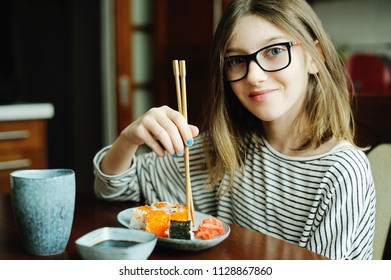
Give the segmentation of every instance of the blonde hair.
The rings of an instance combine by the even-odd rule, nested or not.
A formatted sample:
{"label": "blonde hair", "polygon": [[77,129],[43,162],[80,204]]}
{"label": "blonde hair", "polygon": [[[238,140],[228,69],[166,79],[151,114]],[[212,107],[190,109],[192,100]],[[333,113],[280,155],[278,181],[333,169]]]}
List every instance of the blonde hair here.
{"label": "blonde hair", "polygon": [[315,61],[319,71],[316,75],[309,75],[308,91],[302,110],[295,122],[296,126],[300,118],[305,116],[308,121],[309,125],[301,130],[300,135],[301,145],[296,149],[306,149],[310,147],[318,147],[332,138],[344,139],[353,143],[354,131],[350,98],[342,62],[334,46],[322,26],[320,21],[315,13],[305,0],[233,0],[224,13],[216,30],[212,48],[210,92],[206,101],[205,122],[204,129],[207,133],[205,144],[205,154],[212,187],[221,179],[224,174],[228,174],[231,186],[235,174],[243,165],[246,154],[245,138],[263,135],[262,128],[259,121],[242,105],[233,93],[229,83],[223,82],[223,63],[227,47],[235,27],[243,17],[253,15],[261,17],[272,23],[301,43],[308,53]]}

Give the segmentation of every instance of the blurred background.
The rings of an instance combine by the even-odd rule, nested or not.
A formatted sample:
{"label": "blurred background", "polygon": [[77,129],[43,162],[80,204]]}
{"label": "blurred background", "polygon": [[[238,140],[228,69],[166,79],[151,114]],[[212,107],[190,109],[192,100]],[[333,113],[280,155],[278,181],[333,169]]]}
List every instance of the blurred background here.
{"label": "blurred background", "polygon": [[[200,125],[203,96],[207,91],[208,66],[211,42],[216,24],[229,0],[57,0],[0,0],[0,110],[14,104],[49,103],[54,106],[54,116],[47,119],[47,168],[67,167],[76,170],[78,192],[92,195],[93,183],[92,160],[96,152],[105,145],[110,144],[124,127],[151,107],[166,104],[176,108],[176,100],[171,61],[175,59],[185,59],[187,66],[187,86],[190,122]],[[328,1],[312,0],[311,4],[321,19],[347,65],[353,65],[348,70],[363,68],[363,72],[358,71],[353,85],[364,101],[358,100],[356,117],[362,127],[359,142],[364,145],[376,145],[382,142],[391,142],[391,130],[384,121],[386,117],[389,123],[389,113],[378,107],[390,108],[389,73],[391,49],[391,0],[332,0]],[[371,64],[383,70],[368,70]],[[350,59],[356,55],[365,53],[364,57]],[[383,71],[378,75],[369,75],[375,71]]]}

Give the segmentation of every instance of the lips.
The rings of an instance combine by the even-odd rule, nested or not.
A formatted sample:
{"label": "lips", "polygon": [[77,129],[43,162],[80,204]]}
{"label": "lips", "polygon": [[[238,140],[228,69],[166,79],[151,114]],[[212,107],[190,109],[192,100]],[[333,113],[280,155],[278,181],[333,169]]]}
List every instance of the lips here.
{"label": "lips", "polygon": [[267,90],[252,91],[249,93],[249,97],[255,101],[260,101],[262,100],[272,93],[276,91],[276,89],[265,89]]}

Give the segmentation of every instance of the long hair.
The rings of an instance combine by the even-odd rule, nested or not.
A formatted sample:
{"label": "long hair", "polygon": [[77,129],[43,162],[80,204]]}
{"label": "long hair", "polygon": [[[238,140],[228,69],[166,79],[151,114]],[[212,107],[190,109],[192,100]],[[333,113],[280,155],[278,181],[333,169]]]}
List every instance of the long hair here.
{"label": "long hair", "polygon": [[246,153],[245,138],[263,134],[261,122],[252,115],[239,101],[233,93],[229,83],[223,81],[223,64],[227,47],[236,26],[243,17],[253,15],[258,16],[272,23],[301,43],[304,48],[315,61],[319,71],[317,74],[309,76],[308,88],[303,107],[294,123],[295,127],[304,116],[310,125],[300,128],[300,146],[296,149],[305,149],[319,146],[332,138],[344,139],[354,144],[354,129],[350,99],[343,64],[333,44],[324,30],[318,17],[305,0],[233,0],[225,11],[216,30],[212,46],[210,91],[207,97],[204,129],[207,133],[204,149],[212,187],[221,179],[224,174],[228,174],[231,186],[236,172],[242,168]]}

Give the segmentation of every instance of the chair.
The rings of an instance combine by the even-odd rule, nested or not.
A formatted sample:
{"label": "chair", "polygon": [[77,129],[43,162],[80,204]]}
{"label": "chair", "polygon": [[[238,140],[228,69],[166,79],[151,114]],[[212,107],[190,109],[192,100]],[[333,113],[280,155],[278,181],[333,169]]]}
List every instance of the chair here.
{"label": "chair", "polygon": [[373,259],[382,259],[386,248],[387,239],[391,223],[391,142],[386,144],[380,144],[368,153],[368,158],[370,162],[375,185],[376,195],[376,212],[375,229],[374,246]]}
{"label": "chair", "polygon": [[390,70],[386,61],[381,57],[374,54],[366,53],[355,53],[349,57],[345,64],[346,71],[353,83],[354,88],[357,93],[372,94],[391,94],[391,75]]}

